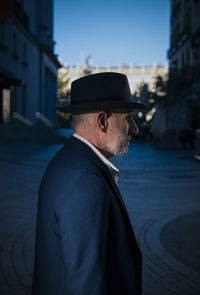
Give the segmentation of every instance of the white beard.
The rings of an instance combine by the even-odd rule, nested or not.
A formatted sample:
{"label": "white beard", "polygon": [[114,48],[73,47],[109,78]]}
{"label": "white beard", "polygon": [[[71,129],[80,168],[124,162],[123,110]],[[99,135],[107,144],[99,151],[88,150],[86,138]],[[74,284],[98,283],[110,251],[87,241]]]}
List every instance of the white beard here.
{"label": "white beard", "polygon": [[110,133],[104,140],[104,141],[102,144],[102,149],[107,152],[111,154],[116,156],[120,156],[126,154],[128,151],[129,141],[131,140],[131,136],[127,136],[125,135],[116,128],[112,128],[109,133]]}

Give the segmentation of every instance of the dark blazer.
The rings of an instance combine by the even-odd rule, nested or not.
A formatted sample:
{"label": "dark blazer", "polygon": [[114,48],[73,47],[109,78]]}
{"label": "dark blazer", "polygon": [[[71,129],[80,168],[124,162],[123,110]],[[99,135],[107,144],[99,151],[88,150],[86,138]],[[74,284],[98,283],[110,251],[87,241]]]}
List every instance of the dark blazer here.
{"label": "dark blazer", "polygon": [[35,255],[35,262],[32,295],[141,295],[141,269],[142,257],[124,204],[117,186],[108,168],[92,149],[78,139],[71,137],[68,142],[58,153],[50,163],[41,182],[39,193]]}

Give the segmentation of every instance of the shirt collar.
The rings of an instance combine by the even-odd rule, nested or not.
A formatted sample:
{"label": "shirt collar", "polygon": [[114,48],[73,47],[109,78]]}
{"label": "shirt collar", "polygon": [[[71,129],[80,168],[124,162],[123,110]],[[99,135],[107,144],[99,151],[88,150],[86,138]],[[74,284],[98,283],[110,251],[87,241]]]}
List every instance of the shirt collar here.
{"label": "shirt collar", "polygon": [[102,153],[100,153],[100,151],[91,143],[87,140],[81,136],[75,133],[74,132],[73,136],[78,139],[80,140],[89,146],[97,155],[108,167],[116,183],[118,182],[119,173],[119,169],[114,166],[109,160],[104,157]]}

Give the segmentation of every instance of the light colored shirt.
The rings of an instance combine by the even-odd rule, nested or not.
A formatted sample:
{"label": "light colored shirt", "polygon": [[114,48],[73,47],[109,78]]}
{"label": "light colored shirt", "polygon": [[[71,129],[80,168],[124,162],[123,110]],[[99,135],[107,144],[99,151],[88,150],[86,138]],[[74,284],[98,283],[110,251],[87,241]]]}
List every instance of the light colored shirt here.
{"label": "light colored shirt", "polygon": [[104,157],[102,153],[100,153],[100,151],[91,143],[87,140],[81,136],[75,133],[74,132],[73,136],[78,139],[80,140],[89,146],[97,155],[108,167],[117,185],[118,183],[119,173],[119,169],[116,168],[109,160]]}

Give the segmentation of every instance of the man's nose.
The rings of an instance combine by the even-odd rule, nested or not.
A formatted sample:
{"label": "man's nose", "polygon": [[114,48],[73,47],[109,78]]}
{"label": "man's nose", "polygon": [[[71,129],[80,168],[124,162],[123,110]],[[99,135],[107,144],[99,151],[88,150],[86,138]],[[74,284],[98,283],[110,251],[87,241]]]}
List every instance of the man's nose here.
{"label": "man's nose", "polygon": [[132,121],[129,128],[129,133],[131,136],[135,136],[138,135],[139,131],[138,127],[137,126],[137,125],[133,119]]}

